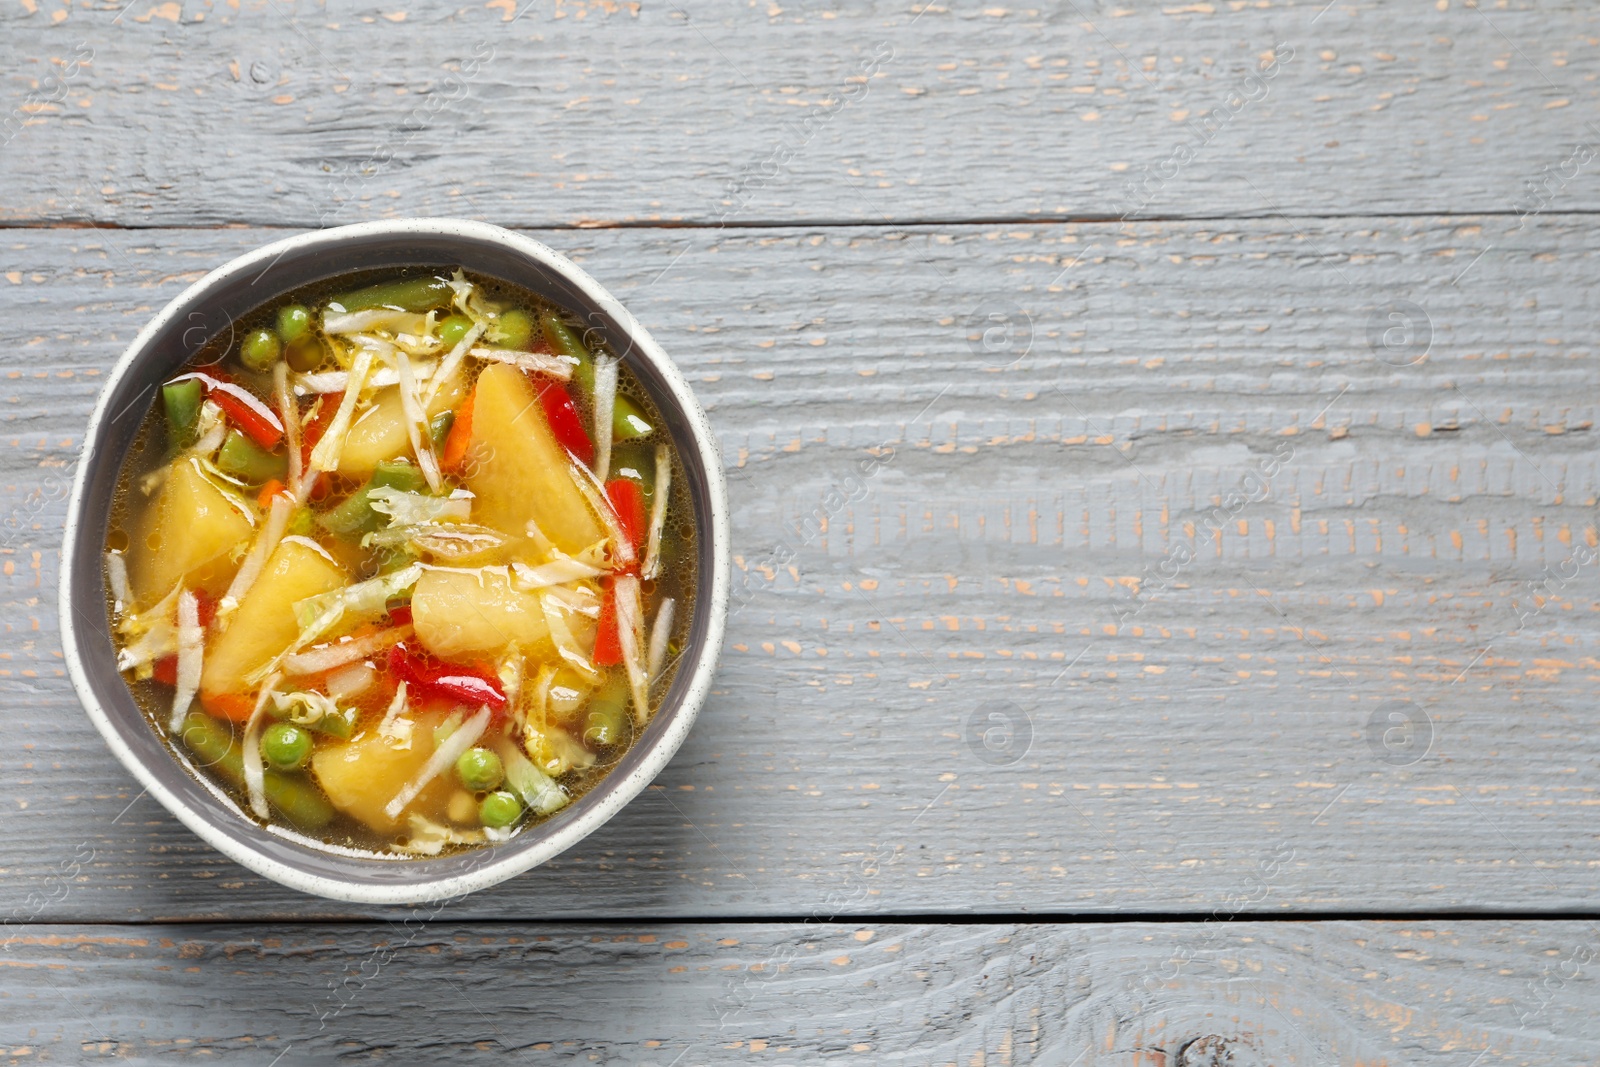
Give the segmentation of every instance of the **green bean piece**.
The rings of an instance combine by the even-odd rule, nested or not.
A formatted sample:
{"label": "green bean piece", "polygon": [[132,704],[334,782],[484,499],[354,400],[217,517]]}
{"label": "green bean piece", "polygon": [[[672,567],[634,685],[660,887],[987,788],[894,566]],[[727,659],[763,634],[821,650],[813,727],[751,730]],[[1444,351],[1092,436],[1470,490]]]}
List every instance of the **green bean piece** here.
{"label": "green bean piece", "polygon": [[316,369],[325,360],[325,352],[322,342],[312,333],[308,332],[287,345],[284,358],[292,369],[300,373],[307,373]]}
{"label": "green bean piece", "polygon": [[446,279],[428,276],[395,280],[370,286],[333,298],[329,303],[341,307],[347,312],[383,307],[390,307],[415,312],[448,307],[452,302],[454,294]]}
{"label": "green bean piece", "polygon": [[268,329],[258,329],[248,333],[240,345],[240,361],[249,369],[260,372],[268,371],[281,355],[281,342],[276,333]]}
{"label": "green bean piece", "polygon": [[590,749],[601,749],[617,744],[626,737],[629,727],[628,704],[630,692],[627,678],[624,671],[615,671],[592,699],[585,715],[582,740]]}
{"label": "green bean piece", "polygon": [[[183,722],[178,738],[195,755],[200,766],[214,771],[237,789],[244,787],[244,771],[242,749],[228,726],[200,712],[191,711]],[[264,773],[264,792],[269,803],[288,820],[303,829],[314,830],[324,828],[334,817],[335,811],[325,797],[302,774],[287,774],[268,768]]]}
{"label": "green bean piece", "polygon": [[457,313],[449,316],[439,322],[439,336],[444,345],[448,348],[453,348],[467,334],[474,324],[472,319],[465,315]]}
{"label": "green bean piece", "polygon": [[476,792],[495,790],[504,780],[504,768],[498,755],[486,748],[475,747],[467,750],[458,757],[455,767],[457,775],[467,789]]}
{"label": "green bean piece", "polygon": [[571,379],[581,390],[585,398],[592,398],[594,390],[594,373],[592,356],[577,333],[554,312],[546,312],[540,316],[540,324],[546,340],[557,355],[576,361]]}
{"label": "green bean piece", "polygon": [[304,305],[294,304],[280,309],[277,314],[276,324],[278,333],[284,342],[291,344],[309,332],[312,324],[311,313]]}
{"label": "green bean piece", "polygon": [[479,820],[486,826],[494,828],[504,828],[513,824],[521,817],[523,809],[520,800],[511,792],[503,790],[491,793],[479,803]]}
{"label": "green bean piece", "polygon": [[275,478],[281,480],[287,476],[287,456],[264,450],[247,436],[236,430],[230,430],[225,438],[216,460],[217,467],[227,474],[253,485],[260,485]]}
{"label": "green bean piece", "polygon": [[455,420],[455,413],[452,409],[438,413],[430,422],[430,438],[435,452],[442,450]]}
{"label": "green bean piece", "polygon": [[631,399],[619,394],[614,397],[612,428],[614,441],[625,441],[644,436],[653,432],[653,426],[645,419],[643,408]]}
{"label": "green bean piece", "polygon": [[513,350],[526,351],[532,338],[534,326],[533,318],[525,311],[518,309],[512,309],[501,314],[495,325],[496,339],[493,343],[499,348]]}
{"label": "green bean piece", "polygon": [[613,448],[611,463],[611,476],[631,479],[641,486],[647,499],[653,496],[655,483],[655,453],[653,448],[646,444],[625,444]]}
{"label": "green bean piece", "polygon": [[371,488],[387,487],[410,492],[422,492],[426,486],[426,479],[420,468],[403,459],[382,462],[376,466],[370,480]]}
{"label": "green bean piece", "polygon": [[317,522],[331,533],[342,538],[359,540],[362,534],[375,531],[387,523],[387,518],[370,507],[370,492],[375,488],[386,487],[415,492],[423,490],[426,485],[425,477],[419,468],[407,462],[397,460],[379,464],[367,484],[340,504],[319,516]]}
{"label": "green bean piece", "polygon": [[187,447],[195,442],[200,409],[203,401],[203,390],[200,380],[191,378],[186,380],[167,384],[162,387],[162,396],[170,441],[175,448]]}
{"label": "green bean piece", "polygon": [[268,763],[277,770],[286,771],[299,769],[309,760],[314,742],[306,729],[293,723],[279,722],[268,727],[262,736],[261,750]]}

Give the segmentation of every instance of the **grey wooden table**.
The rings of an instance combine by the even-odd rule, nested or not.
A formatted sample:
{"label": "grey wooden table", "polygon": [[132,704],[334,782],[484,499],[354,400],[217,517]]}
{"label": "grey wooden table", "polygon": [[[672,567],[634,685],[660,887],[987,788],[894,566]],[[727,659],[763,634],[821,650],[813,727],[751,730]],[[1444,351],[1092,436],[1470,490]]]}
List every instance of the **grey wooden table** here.
{"label": "grey wooden table", "polygon": [[[195,0],[9,0],[1,7],[0,386],[0,872],[0,1053],[11,1061],[797,1063],[1140,1065],[1569,1064],[1600,1059],[1597,903],[1600,644],[1593,278],[1600,276],[1600,11],[1580,0],[1094,3],[1017,7],[863,0],[719,5],[702,0],[499,0],[453,8]],[[716,694],[670,770],[624,813],[557,862],[445,908],[372,910],[301,897],[223,861],[139,792],[87,723],[62,673],[54,603],[65,486],[104,371],[154,310],[213,265],[287,232],[402,215],[462,215],[523,229],[574,257],[624,300],[686,371],[717,427],[730,473],[739,592]]]}

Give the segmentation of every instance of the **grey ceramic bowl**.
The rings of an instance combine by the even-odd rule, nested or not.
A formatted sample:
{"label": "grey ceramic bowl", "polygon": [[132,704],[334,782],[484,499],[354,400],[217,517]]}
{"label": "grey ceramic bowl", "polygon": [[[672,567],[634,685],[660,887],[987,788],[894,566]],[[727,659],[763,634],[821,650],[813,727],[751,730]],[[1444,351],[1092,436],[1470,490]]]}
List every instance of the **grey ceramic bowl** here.
{"label": "grey ceramic bowl", "polygon": [[[310,894],[373,905],[437,901],[485,888],[547,861],[591,833],[635,796],[665,767],[686,736],[709,687],[723,637],[729,567],[729,531],[722,469],[712,430],[691,391],[669,358],[618,301],[572,262],[544,245],[495,226],[463,220],[418,219],[361,224],[309,233],[264,246],[211,272],[166,306],[138,335],[114,366],[90,420],[67,515],[60,596],[62,635],[67,669],[89,716],[119,759],[160,803],[208,843],[254,872]],[[698,584],[690,640],[670,690],[644,732],[600,784],[557,815],[501,845],[432,859],[376,859],[318,849],[247,819],[224,793],[181,763],[147,722],[117,671],[107,612],[103,554],[111,503],[120,467],[159,386],[208,338],[277,295],[309,283],[359,269],[420,265],[457,266],[528,288],[579,314],[621,354],[661,409],[686,472],[697,526]]]}

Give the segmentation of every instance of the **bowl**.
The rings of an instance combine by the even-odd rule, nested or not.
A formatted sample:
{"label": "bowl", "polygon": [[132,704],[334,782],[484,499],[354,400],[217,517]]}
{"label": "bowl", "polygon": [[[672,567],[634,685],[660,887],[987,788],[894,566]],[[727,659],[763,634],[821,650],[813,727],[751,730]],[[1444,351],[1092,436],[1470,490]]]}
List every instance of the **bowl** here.
{"label": "bowl", "polygon": [[[351,902],[391,905],[445,900],[488,887],[543,863],[580,841],[619,811],[661,772],[680,746],[706,696],[722,642],[727,604],[730,537],[722,467],[712,428],[681,374],[660,347],[617,300],[577,265],[542,243],[485,223],[450,219],[407,219],[353,225],[307,233],[267,245],[222,265],[185,290],[144,327],[114,365],[89,422],[67,512],[60,593],[61,632],[67,671],[92,722],[120,761],[167,810],[220,852],[258,874],[305,893]],[[695,618],[675,679],[646,729],[598,785],[556,814],[503,844],[432,858],[387,859],[315,848],[289,831],[261,826],[244,816],[227,795],[184,763],[149,724],[117,670],[106,600],[103,555],[112,501],[122,463],[160,386],[209,339],[261,304],[301,286],[354,270],[405,266],[457,267],[520,285],[579,315],[622,357],[657,404],[680,456],[695,517],[698,567]]]}

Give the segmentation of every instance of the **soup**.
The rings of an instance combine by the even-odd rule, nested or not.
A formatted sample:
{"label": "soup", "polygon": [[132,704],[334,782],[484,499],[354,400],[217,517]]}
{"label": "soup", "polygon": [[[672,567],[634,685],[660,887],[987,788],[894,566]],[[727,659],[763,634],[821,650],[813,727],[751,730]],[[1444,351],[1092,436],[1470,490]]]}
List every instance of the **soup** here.
{"label": "soup", "polygon": [[338,278],[265,305],[212,341],[162,388],[123,467],[107,536],[106,585],[120,668],[151,723],[181,758],[260,824],[328,847],[391,856],[429,855],[499,842],[560,811],[599,780],[644,726],[669,683],[692,616],[694,583],[692,511],[660,413],[621,361],[557,309],[524,290],[464,272],[419,271]]}

